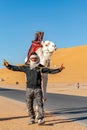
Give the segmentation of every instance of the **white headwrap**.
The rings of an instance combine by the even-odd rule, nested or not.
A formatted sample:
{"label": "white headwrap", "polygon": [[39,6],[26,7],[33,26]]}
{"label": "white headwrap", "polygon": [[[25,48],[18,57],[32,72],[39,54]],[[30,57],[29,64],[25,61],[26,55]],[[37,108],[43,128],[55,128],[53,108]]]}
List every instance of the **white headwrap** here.
{"label": "white headwrap", "polygon": [[[30,70],[31,69],[32,69],[38,66],[40,62],[40,60],[38,56],[39,55],[34,55],[36,54],[30,56]],[[31,60],[31,58],[37,58],[37,60],[35,62]]]}

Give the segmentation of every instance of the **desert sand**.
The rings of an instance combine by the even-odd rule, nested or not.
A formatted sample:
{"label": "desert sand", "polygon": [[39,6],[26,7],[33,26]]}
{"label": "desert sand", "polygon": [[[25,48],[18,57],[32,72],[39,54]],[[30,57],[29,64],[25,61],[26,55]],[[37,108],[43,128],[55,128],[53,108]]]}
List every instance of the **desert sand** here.
{"label": "desert sand", "polygon": [[82,126],[73,122],[71,122],[67,120],[65,120],[58,116],[50,114],[51,113],[46,113],[45,121],[46,121],[45,125],[41,126],[38,126],[37,121],[36,119],[36,123],[33,125],[28,125],[29,118],[28,117],[27,112],[26,105],[20,102],[15,101],[7,98],[1,97],[0,98],[0,130],[87,130],[87,127]]}
{"label": "desert sand", "polygon": [[[47,92],[57,93],[73,95],[86,96],[87,96],[87,59],[86,61],[87,53],[87,45],[83,45],[85,46],[80,46],[69,48],[56,49],[58,50],[52,55],[51,60],[51,68],[55,68],[59,66],[63,63],[65,67],[65,69],[60,73],[52,75],[49,75],[48,85],[47,90]],[[0,130],[30,130],[28,129],[35,130],[42,130],[40,129],[47,130],[71,130],[86,130],[87,128],[87,127],[81,125],[74,122],[72,122],[63,119],[59,116],[54,115],[47,112],[45,118],[46,124],[43,126],[38,126],[36,122],[34,125],[28,125],[28,121],[29,119],[27,115],[27,113],[26,104],[13,100],[4,97],[0,97]],[[3,69],[0,69],[0,77],[1,81],[0,82],[0,86],[4,88],[8,87],[11,88],[21,89],[25,90],[25,74],[23,73],[10,71],[5,68],[1,68]],[[78,81],[80,86],[78,89]],[[18,82],[18,84],[15,83]]]}

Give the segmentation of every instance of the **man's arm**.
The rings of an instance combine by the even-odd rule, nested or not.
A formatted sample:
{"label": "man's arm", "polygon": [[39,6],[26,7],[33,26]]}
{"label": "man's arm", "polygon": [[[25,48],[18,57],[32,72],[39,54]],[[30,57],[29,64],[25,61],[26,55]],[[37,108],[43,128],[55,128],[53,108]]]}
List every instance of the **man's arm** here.
{"label": "man's arm", "polygon": [[5,60],[4,59],[3,65],[10,70],[23,72],[25,71],[25,67],[23,66],[15,66],[10,64]]}
{"label": "man's arm", "polygon": [[60,68],[54,69],[44,68],[46,67],[42,68],[42,73],[44,73],[55,74],[60,72],[64,69],[66,68],[63,66],[63,63]]}

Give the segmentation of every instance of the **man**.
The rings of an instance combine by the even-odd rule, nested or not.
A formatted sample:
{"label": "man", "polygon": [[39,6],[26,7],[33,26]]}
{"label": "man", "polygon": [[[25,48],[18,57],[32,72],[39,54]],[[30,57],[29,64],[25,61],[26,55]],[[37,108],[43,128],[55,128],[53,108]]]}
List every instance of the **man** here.
{"label": "man", "polygon": [[35,114],[33,106],[33,102],[35,98],[38,106],[38,125],[41,125],[45,123],[43,119],[44,118],[43,107],[43,102],[42,98],[43,98],[41,86],[41,73],[48,73],[53,74],[61,72],[64,68],[62,64],[61,67],[57,69],[50,69],[45,67],[39,63],[40,61],[40,60],[37,54],[35,53],[33,53],[30,55],[29,62],[31,64],[19,66],[15,66],[10,64],[6,61],[4,61],[4,66],[5,66],[9,69],[15,71],[17,71],[24,72],[26,75],[27,82],[25,83],[27,83],[26,87],[27,85],[26,90],[26,98],[28,110],[28,113],[30,117],[30,121],[29,124],[34,124],[35,122]]}

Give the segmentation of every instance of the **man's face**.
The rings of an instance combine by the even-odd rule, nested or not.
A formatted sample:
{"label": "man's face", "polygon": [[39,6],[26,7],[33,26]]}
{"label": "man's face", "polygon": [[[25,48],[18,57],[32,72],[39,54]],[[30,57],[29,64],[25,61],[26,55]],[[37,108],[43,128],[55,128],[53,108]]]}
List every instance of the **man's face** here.
{"label": "man's face", "polygon": [[38,58],[30,58],[30,61],[35,62],[39,61],[38,60]]}
{"label": "man's face", "polygon": [[32,69],[38,66],[40,62],[40,60],[38,56],[36,55],[31,55],[29,61],[30,59],[30,69]]}

